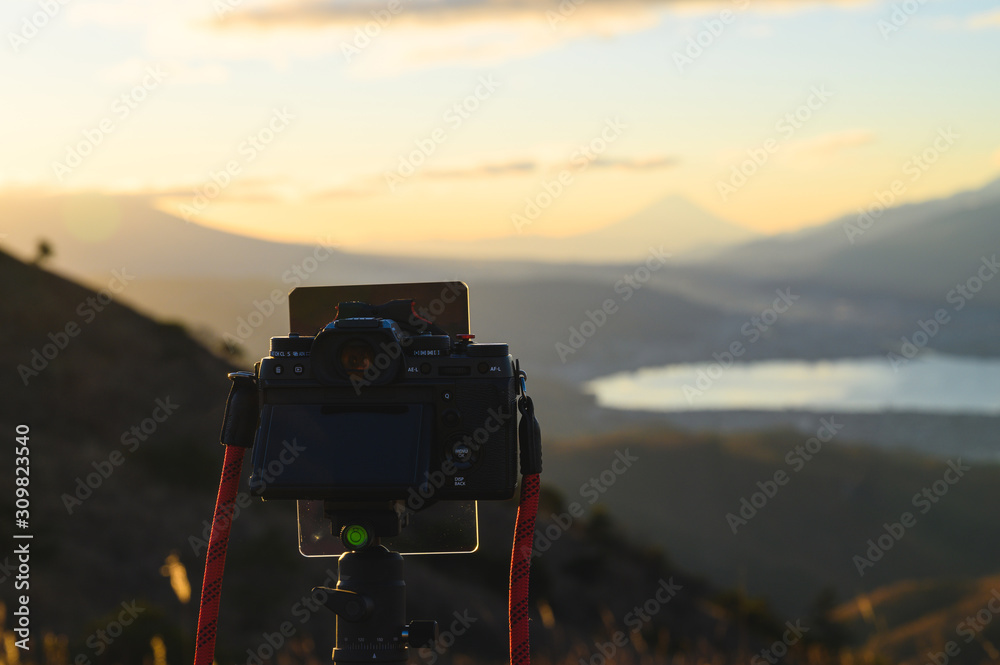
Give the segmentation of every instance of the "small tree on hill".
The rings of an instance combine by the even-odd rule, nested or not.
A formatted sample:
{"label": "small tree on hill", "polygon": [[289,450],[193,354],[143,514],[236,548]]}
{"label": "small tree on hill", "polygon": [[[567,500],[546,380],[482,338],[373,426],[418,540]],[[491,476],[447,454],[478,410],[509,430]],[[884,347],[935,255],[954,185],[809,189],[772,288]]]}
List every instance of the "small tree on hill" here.
{"label": "small tree on hill", "polygon": [[35,258],[33,260],[33,265],[40,265],[54,255],[54,250],[50,242],[43,238],[38,241]]}

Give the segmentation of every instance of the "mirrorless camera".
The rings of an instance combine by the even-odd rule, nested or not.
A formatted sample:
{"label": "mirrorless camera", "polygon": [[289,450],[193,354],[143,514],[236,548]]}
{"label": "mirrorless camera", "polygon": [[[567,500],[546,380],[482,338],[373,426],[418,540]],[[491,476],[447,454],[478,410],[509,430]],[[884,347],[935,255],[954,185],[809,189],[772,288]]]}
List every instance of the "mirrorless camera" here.
{"label": "mirrorless camera", "polygon": [[476,343],[470,334],[450,334],[417,312],[411,299],[375,304],[342,301],[333,320],[312,336],[294,334],[271,338],[270,355],[256,364],[255,375],[260,409],[252,456],[251,493],[267,499],[311,499],[344,502],[396,501],[417,495],[435,500],[479,500],[511,498],[517,481],[517,374],[506,344]]}

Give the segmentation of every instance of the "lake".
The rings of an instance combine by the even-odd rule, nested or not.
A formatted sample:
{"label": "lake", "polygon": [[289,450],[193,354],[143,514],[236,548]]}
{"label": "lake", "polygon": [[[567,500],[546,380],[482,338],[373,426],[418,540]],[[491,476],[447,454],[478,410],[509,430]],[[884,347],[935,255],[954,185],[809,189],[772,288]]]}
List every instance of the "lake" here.
{"label": "lake", "polygon": [[602,377],[587,383],[587,390],[596,395],[599,405],[610,408],[669,412],[709,410],[796,410],[850,412],[909,411],[1000,415],[1000,360],[933,354],[926,354],[894,369],[884,356],[820,361],[781,360],[735,363],[725,368],[718,363],[681,364],[649,368]]}

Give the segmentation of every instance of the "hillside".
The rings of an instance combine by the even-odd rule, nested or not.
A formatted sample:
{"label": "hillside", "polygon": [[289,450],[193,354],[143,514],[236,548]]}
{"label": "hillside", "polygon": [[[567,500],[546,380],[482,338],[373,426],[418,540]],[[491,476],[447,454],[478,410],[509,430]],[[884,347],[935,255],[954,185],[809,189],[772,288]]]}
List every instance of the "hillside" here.
{"label": "hillside", "polygon": [[[162,636],[170,662],[189,661],[196,608],[180,599],[162,567],[174,553],[174,576],[188,581],[197,600],[203,552],[198,544],[211,509],[222,451],[217,442],[230,367],[194,342],[180,326],[159,324],[114,302],[89,315],[98,294],[1,253],[0,355],[7,370],[0,378],[0,428],[10,432],[21,422],[31,426],[33,566],[30,591],[36,640],[45,632],[66,640],[44,662],[64,665],[80,655],[94,663],[139,663],[150,656],[150,638]],[[782,621],[739,593],[724,592],[675,566],[662,552],[635,544],[610,516],[590,511],[539,557],[533,582],[536,649],[556,662],[573,662],[626,628],[631,608],[652,598],[662,583],[673,579],[684,591],[631,634],[633,644],[619,654],[621,662],[636,662],[640,654],[699,656],[719,662],[736,662],[780,636]],[[300,558],[295,551],[295,523],[292,505],[252,503],[235,522],[222,607],[218,653],[220,662],[239,661],[282,621],[301,618],[301,597],[329,576],[330,560]],[[481,620],[453,652],[485,662],[501,662],[504,649],[504,601],[514,505],[483,504],[481,550],[473,555],[408,559],[410,616],[443,619],[462,607]],[[332,620],[323,610],[303,619],[283,657],[311,663],[331,648]],[[141,608],[142,619],[109,649],[97,651],[92,638],[114,618],[123,602]],[[59,331],[74,331],[56,355],[23,385],[17,366],[32,362],[32,350],[61,342]],[[10,609],[14,595],[13,578],[6,571],[0,580],[0,599]],[[0,510],[12,514],[10,477],[0,484]],[[551,494],[539,529],[550,527],[547,517],[562,508]],[[135,444],[133,426],[146,438]],[[43,660],[21,656],[30,665]]]}
{"label": "hillside", "polygon": [[[943,593],[957,569],[967,576],[996,574],[988,509],[1000,469],[980,461],[862,578],[852,560],[910,505],[913,493],[941,478],[947,465],[924,457],[851,446],[842,437],[830,442],[734,536],[726,516],[788,462],[783,457],[805,438],[788,430],[758,434],[694,435],[660,426],[653,430],[548,442],[544,478],[551,486],[542,505],[539,532],[562,534],[537,559],[533,585],[538,651],[574,663],[622,627],[630,607],[650,597],[659,580],[673,576],[689,592],[642,630],[642,644],[657,654],[699,653],[724,660],[769,643],[784,621],[801,617],[823,626],[823,590],[832,587],[842,600],[863,592],[875,598],[893,588],[906,590],[905,600],[878,610],[895,632],[890,640],[841,606],[840,615],[861,650],[905,656],[921,646],[918,627],[965,610],[974,594]],[[121,603],[135,600],[149,609],[148,621],[114,652],[121,662],[135,662],[153,633],[165,636],[170,654],[190,650],[194,607],[180,603],[160,569],[172,551],[177,554],[197,597],[201,562],[191,546],[210,510],[221,454],[217,441],[229,366],[200,347],[179,326],[159,324],[113,302],[87,322],[77,309],[95,294],[68,281],[0,254],[2,356],[4,366],[0,426],[10,431],[21,421],[32,426],[33,496],[46,497],[33,505],[32,525],[38,549],[32,584],[36,624],[68,637],[71,652],[89,653],[84,639]],[[301,559],[295,552],[295,526],[291,506],[254,504],[235,525],[219,650],[235,659],[265,631],[287,618],[304,591],[327,577],[330,561]],[[468,607],[485,620],[455,652],[485,657],[503,650],[503,598],[513,505],[483,504],[481,551],[475,555],[408,559],[412,617],[448,616],[454,607]],[[82,329],[25,387],[16,369],[72,320]],[[123,450],[122,436],[153,413],[158,399],[179,405],[133,453]],[[304,623],[294,648],[328,649],[332,623],[320,613]],[[125,460],[79,504],[64,500],[117,449]],[[582,406],[568,399],[561,403],[538,402],[544,425],[550,416],[579,421]],[[619,453],[639,459],[611,482],[604,479]],[[586,512],[565,531],[559,526],[573,501]],[[0,581],[0,596],[10,607],[12,588],[9,574]],[[819,646],[836,644],[838,632],[826,630]],[[970,647],[961,663],[981,663]],[[10,511],[8,486],[0,507]],[[603,493],[586,486],[598,477]]]}
{"label": "hillside", "polygon": [[950,661],[963,663],[994,662],[1000,654],[996,645],[1000,644],[1000,623],[994,621],[1000,602],[1000,576],[995,575],[978,578],[959,576],[957,572],[954,578],[898,582],[840,605],[831,616],[857,634],[875,633],[861,647],[866,651],[880,653],[901,663],[926,663],[933,655],[947,652]]}
{"label": "hillside", "polygon": [[[933,579],[994,574],[998,569],[994,553],[1000,545],[1000,534],[990,528],[992,498],[1000,478],[1000,467],[990,462],[961,462],[971,468],[931,503],[922,497],[918,506],[912,497],[944,478],[949,463],[907,453],[852,445],[839,433],[807,460],[799,452],[809,436],[782,430],[749,434],[688,433],[660,429],[598,437],[548,448],[546,478],[575,499],[582,495],[589,478],[598,477],[620,451],[627,450],[640,460],[599,498],[635,535],[667,550],[680,566],[697,570],[727,586],[742,585],[750,595],[765,597],[780,611],[792,617],[804,611],[824,587],[833,587],[842,600],[893,583],[914,579]],[[854,557],[867,553],[867,541],[884,535],[884,525],[899,522],[904,511],[914,514],[916,525],[873,566],[863,566],[861,575]],[[759,483],[769,484],[778,472],[786,473],[786,482],[771,497],[759,496],[760,510],[742,508],[742,501],[762,492]]]}

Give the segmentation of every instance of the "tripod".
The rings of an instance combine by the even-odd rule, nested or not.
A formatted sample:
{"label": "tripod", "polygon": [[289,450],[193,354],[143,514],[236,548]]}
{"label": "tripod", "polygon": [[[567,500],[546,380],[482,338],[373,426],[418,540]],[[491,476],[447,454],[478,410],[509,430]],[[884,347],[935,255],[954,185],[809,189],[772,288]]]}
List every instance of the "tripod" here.
{"label": "tripod", "polygon": [[407,522],[400,502],[372,507],[362,504],[325,503],[325,510],[334,534],[338,532],[347,551],[338,559],[338,581],[335,589],[319,588],[327,593],[326,606],[336,614],[336,641],[332,656],[333,663],[407,663],[407,647],[420,647],[438,639],[438,622],[418,620],[405,623],[405,586],[402,556],[380,545],[380,539],[397,535]]}

